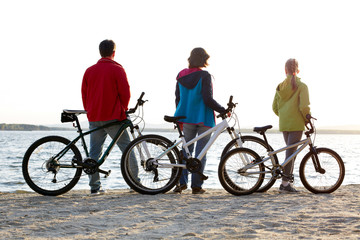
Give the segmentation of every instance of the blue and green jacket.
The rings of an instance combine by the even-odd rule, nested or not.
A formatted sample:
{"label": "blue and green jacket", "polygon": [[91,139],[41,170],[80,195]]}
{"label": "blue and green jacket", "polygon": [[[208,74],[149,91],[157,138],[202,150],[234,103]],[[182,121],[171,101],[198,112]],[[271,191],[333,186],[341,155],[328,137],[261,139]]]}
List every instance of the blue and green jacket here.
{"label": "blue and green jacket", "polygon": [[206,71],[196,68],[192,68],[190,69],[184,69],[178,74],[175,94],[176,96],[176,109],[175,116],[186,116],[186,119],[182,119],[182,123],[193,124],[202,124],[208,127],[215,127],[215,117],[214,110],[220,113],[224,112],[226,108],[223,107],[213,99],[213,91],[211,79],[211,75]]}

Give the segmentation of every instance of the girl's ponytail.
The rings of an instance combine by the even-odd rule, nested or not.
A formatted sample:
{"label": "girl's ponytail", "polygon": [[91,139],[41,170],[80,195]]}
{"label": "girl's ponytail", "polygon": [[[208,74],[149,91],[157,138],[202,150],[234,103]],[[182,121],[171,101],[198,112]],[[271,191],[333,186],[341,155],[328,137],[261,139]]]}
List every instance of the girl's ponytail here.
{"label": "girl's ponytail", "polygon": [[296,90],[297,86],[296,81],[296,75],[294,72],[293,75],[291,79],[292,90]]}
{"label": "girl's ponytail", "polygon": [[298,63],[296,59],[290,59],[286,61],[285,67],[287,74],[292,74],[291,83],[293,91],[297,89],[296,79],[296,75],[298,71]]}

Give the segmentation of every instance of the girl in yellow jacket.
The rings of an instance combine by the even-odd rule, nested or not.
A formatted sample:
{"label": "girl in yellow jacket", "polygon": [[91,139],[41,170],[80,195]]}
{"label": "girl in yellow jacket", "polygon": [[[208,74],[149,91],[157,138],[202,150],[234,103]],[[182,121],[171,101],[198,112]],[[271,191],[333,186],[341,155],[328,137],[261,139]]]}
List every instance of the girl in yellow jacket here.
{"label": "girl in yellow jacket", "polygon": [[[279,118],[279,129],[283,134],[285,142],[288,146],[301,140],[302,134],[305,128],[306,119],[306,115],[310,113],[310,106],[308,88],[300,79],[297,75],[299,73],[298,66],[298,61],[295,59],[288,59],[285,66],[286,79],[277,86],[272,108],[274,112]],[[293,182],[293,171],[295,158],[284,167],[284,175],[282,179],[282,183],[279,190],[282,192],[298,192],[291,183]],[[286,159],[296,151],[296,147],[286,150]]]}

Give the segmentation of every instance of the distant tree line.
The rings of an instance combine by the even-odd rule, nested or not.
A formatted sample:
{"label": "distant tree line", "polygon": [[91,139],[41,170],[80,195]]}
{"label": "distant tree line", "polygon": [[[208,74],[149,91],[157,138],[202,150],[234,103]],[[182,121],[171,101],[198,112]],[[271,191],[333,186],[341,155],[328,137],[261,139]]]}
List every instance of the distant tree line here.
{"label": "distant tree line", "polygon": [[40,125],[19,124],[6,124],[2,123],[1,125],[0,123],[0,130],[17,131],[35,131],[39,130],[43,131],[56,130],[70,130],[67,128],[53,128]]}

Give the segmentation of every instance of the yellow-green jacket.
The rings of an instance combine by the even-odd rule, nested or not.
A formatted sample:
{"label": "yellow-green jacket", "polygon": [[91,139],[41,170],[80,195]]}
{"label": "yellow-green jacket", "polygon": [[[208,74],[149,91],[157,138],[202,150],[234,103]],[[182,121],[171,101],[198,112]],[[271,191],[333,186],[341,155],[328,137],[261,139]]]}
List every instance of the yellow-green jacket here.
{"label": "yellow-green jacket", "polygon": [[297,87],[294,91],[292,88],[291,81],[292,76],[288,75],[286,79],[281,83],[277,86],[276,93],[274,98],[272,107],[275,114],[279,116],[279,131],[304,131],[305,125],[306,115],[310,113],[310,108],[309,95],[307,85],[301,82],[300,78],[296,77],[296,81]]}

